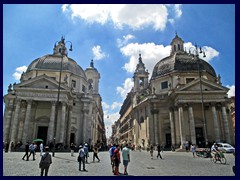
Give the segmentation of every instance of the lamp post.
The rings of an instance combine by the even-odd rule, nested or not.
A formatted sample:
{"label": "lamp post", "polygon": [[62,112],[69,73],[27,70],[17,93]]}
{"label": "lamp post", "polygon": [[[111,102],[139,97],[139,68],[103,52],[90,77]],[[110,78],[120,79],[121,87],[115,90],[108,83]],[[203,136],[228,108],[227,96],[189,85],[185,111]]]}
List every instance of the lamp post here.
{"label": "lamp post", "polygon": [[[199,81],[200,86],[201,102],[202,113],[203,123],[205,142],[205,144],[206,146],[208,142],[207,141],[208,138],[207,135],[206,118],[204,106],[204,100],[202,86],[202,72],[200,67],[200,63],[199,54],[202,54],[203,52],[203,57],[206,57],[205,51],[200,47],[199,48],[196,44],[195,46],[190,48],[189,50],[189,55],[194,55],[193,56],[195,59],[196,57],[198,67]],[[193,54],[191,54],[191,51],[190,51],[193,47],[194,48],[193,52],[195,53]]]}
{"label": "lamp post", "polygon": [[[61,41],[56,42],[54,47],[54,49],[58,48],[58,52],[59,52],[61,56],[60,71],[58,87],[57,96],[57,100],[55,110],[54,127],[54,131],[53,146],[53,150],[52,155],[54,158],[55,154],[55,145],[56,141],[55,143],[57,124],[58,114],[59,102],[60,94],[61,80],[62,72],[63,60],[64,56],[67,56],[67,49],[65,45],[69,42],[70,43],[71,43],[69,50],[70,51],[72,51],[72,43],[70,41],[66,41],[65,43],[65,39],[62,36]],[[57,46],[56,44],[57,42],[58,44]]]}

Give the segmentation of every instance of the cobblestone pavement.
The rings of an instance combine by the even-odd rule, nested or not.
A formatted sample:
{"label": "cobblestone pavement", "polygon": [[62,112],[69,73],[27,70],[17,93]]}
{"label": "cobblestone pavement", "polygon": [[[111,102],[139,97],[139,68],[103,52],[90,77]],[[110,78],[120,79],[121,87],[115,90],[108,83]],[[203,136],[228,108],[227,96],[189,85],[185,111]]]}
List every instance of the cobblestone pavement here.
{"label": "cobblestone pavement", "polygon": [[[209,158],[192,157],[192,153],[182,152],[174,152],[166,151],[162,153],[161,152],[163,159],[156,159],[157,152],[155,150],[153,160],[151,160],[149,152],[143,151],[142,152],[136,151],[131,151],[131,162],[129,163],[128,170],[129,176],[234,176],[234,173],[232,171],[232,167],[235,163],[235,157],[231,154],[225,154],[227,161],[227,165],[220,164],[220,162],[215,163],[211,162]],[[71,157],[70,153],[62,153],[56,152],[53,158],[53,162],[49,170],[49,176],[113,176],[111,169],[109,153],[107,152],[99,152],[100,162],[92,162],[92,157],[93,153],[91,151],[89,159],[89,164],[86,164],[86,168],[88,172],[79,171],[78,166],[77,157],[78,153],[75,153],[75,157]],[[40,171],[39,166],[40,156],[38,152],[36,155],[36,159],[37,160],[33,161],[31,156],[29,161],[21,160],[25,152],[9,152],[7,153],[3,152],[3,176],[40,176]],[[121,162],[120,167],[120,173],[123,173],[123,165]]]}

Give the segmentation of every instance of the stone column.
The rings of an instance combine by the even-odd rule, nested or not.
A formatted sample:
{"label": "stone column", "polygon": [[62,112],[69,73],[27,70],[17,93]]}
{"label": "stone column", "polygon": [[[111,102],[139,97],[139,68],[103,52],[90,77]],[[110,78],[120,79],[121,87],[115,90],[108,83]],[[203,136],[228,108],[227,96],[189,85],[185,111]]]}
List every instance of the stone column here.
{"label": "stone column", "polygon": [[65,117],[66,113],[66,103],[64,102],[62,102],[62,113],[60,127],[60,143],[64,143],[64,135],[65,131],[64,128],[65,130],[65,125],[66,115]]}
{"label": "stone column", "polygon": [[176,141],[176,145],[180,145],[181,144],[180,133],[179,117],[178,113],[178,109],[175,105],[174,109],[174,113],[175,123],[175,127]]}
{"label": "stone column", "polygon": [[82,129],[82,143],[86,142],[86,131],[87,119],[88,115],[87,117],[88,113],[88,109],[86,106],[83,110],[83,114]]}
{"label": "stone column", "polygon": [[160,110],[155,109],[151,110],[151,111],[153,115],[153,132],[154,130],[153,137],[153,142],[154,144],[158,143],[158,132],[159,128],[158,130],[157,116],[159,111]]}
{"label": "stone column", "polygon": [[7,142],[9,142],[10,127],[12,119],[12,114],[14,106],[13,103],[13,99],[11,99],[10,98],[9,103],[7,106],[8,110],[7,111],[6,119],[5,119],[4,134],[4,140],[5,144]]}
{"label": "stone column", "polygon": [[27,103],[27,108],[25,117],[23,130],[23,134],[22,138],[23,144],[27,144],[26,143],[29,139],[28,140],[29,125],[31,114],[32,100],[28,100]]}
{"label": "stone column", "polygon": [[212,112],[214,127],[214,131],[215,139],[213,139],[217,142],[220,142],[220,137],[219,126],[217,116],[215,104],[212,104]]}
{"label": "stone column", "polygon": [[20,99],[16,99],[16,106],[14,116],[12,127],[11,138],[10,137],[9,151],[11,151],[11,143],[12,141],[15,145],[16,143],[16,137],[17,133],[18,119],[19,115],[20,107],[21,100]]}
{"label": "stone column", "polygon": [[54,128],[57,128],[55,127],[54,126],[55,117],[56,109],[56,103],[57,102],[53,101],[51,103],[51,112],[50,119],[48,127],[48,133],[47,140],[48,138],[48,143],[53,142],[54,134]]}
{"label": "stone column", "polygon": [[229,129],[228,121],[226,111],[226,107],[224,106],[222,106],[222,116],[223,120],[224,130],[226,141],[227,143],[231,143]]}
{"label": "stone column", "polygon": [[175,128],[174,121],[174,117],[173,113],[174,115],[174,110],[171,106],[169,109],[169,116],[170,122],[171,134],[171,138],[172,144],[174,147],[176,143],[175,138]]}
{"label": "stone column", "polygon": [[185,133],[184,128],[184,122],[183,124],[184,120],[183,109],[182,105],[179,105],[178,109],[179,115],[179,122],[180,136],[181,144],[180,148],[184,149],[182,148],[184,148],[184,144],[186,141]]}
{"label": "stone column", "polygon": [[192,144],[196,144],[196,139],[195,124],[194,119],[193,110],[191,105],[189,105],[188,109],[190,124],[190,130],[191,140]]}
{"label": "stone column", "polygon": [[69,114],[68,124],[67,137],[67,141],[66,139],[67,145],[70,145],[70,141],[71,129],[71,125],[72,111],[72,106],[70,105],[68,106]]}

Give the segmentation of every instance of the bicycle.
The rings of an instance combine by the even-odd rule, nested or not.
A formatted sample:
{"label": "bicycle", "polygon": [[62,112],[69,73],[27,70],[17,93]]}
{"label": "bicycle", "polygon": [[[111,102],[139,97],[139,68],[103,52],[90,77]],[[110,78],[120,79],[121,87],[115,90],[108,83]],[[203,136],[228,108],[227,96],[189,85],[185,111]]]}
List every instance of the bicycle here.
{"label": "bicycle", "polygon": [[226,164],[227,161],[225,157],[223,152],[221,150],[220,152],[216,152],[215,158],[213,155],[212,160],[215,164],[218,160],[219,161],[222,163],[220,164]]}

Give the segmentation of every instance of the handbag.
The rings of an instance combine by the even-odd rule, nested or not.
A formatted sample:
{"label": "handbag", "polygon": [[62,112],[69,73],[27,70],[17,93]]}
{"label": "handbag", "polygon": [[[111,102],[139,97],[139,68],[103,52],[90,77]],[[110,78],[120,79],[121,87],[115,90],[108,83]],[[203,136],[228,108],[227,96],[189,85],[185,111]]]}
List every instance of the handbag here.
{"label": "handbag", "polygon": [[77,158],[77,161],[80,162],[80,154]]}

